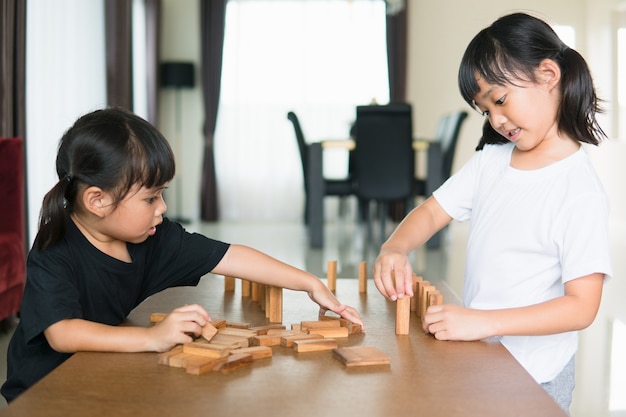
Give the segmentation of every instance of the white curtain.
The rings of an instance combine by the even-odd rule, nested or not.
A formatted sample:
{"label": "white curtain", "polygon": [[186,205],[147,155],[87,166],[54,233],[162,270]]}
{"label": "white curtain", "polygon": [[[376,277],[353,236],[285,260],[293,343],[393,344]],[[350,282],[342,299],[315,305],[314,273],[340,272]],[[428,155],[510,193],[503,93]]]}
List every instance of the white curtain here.
{"label": "white curtain", "polygon": [[[355,115],[355,106],[372,102],[386,103],[389,97],[386,58],[385,5],[382,0],[316,0],[288,1],[230,0],[227,7],[221,94],[215,141],[220,216],[222,220],[285,220],[302,219],[304,194],[301,164],[293,128],[286,116],[291,109],[299,116],[307,141],[347,138]],[[347,171],[347,153],[327,155],[331,165],[325,165],[325,172],[336,177]]]}

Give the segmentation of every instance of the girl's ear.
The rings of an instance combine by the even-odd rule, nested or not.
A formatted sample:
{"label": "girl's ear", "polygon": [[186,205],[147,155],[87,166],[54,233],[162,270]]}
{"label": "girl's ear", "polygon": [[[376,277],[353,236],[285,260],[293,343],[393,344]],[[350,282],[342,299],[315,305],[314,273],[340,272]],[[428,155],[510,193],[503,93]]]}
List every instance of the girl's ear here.
{"label": "girl's ear", "polygon": [[540,82],[545,83],[551,90],[558,85],[561,77],[561,71],[560,67],[554,60],[550,59],[543,59],[537,68],[537,78]]}
{"label": "girl's ear", "polygon": [[112,202],[110,195],[98,187],[94,186],[90,186],[85,189],[82,194],[82,201],[85,208],[88,212],[93,214],[102,219],[110,210]]}

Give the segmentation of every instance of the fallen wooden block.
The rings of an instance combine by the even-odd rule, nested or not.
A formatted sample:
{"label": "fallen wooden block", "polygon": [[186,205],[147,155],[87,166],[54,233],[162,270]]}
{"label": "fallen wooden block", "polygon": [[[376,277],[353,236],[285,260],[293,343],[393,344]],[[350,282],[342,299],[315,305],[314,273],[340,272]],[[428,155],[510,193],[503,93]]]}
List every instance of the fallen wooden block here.
{"label": "fallen wooden block", "polygon": [[168,315],[165,313],[152,313],[150,316],[150,320],[151,324],[155,324],[158,323],[164,319]]}
{"label": "fallen wooden block", "polygon": [[341,327],[346,327],[351,335],[353,334],[357,334],[362,332],[362,327],[360,324],[352,322],[348,320],[341,317],[327,316],[323,316],[320,321],[339,321]]}
{"label": "fallen wooden block", "polygon": [[250,323],[246,322],[235,322],[227,321],[225,327],[230,328],[246,329],[250,329]]}
{"label": "fallen wooden block", "polygon": [[219,329],[226,327],[227,323],[228,322],[224,319],[220,319],[212,318],[210,323],[216,328]]}
{"label": "fallen wooden block", "polygon": [[312,334],[302,333],[298,334],[283,336],[281,338],[281,346],[286,347],[292,347],[294,342],[297,340],[321,339],[325,338],[321,335],[317,334]]}
{"label": "fallen wooden block", "polygon": [[251,338],[243,337],[234,335],[226,334],[222,334],[219,332],[211,339],[211,344],[226,346],[229,348],[245,348],[250,346],[251,342]]}
{"label": "fallen wooden block", "polygon": [[333,356],[340,361],[347,367],[365,366],[384,365],[390,365],[390,356],[377,348],[372,346],[355,346],[353,347],[345,347],[333,349]]}
{"label": "fallen wooden block", "polygon": [[265,346],[252,346],[254,347],[243,348],[231,351],[231,355],[234,354],[251,354],[253,360],[268,358],[272,357],[273,352],[271,347]]}
{"label": "fallen wooden block", "polygon": [[307,334],[316,334],[321,335],[325,338],[346,338],[349,336],[349,332],[347,328],[343,327],[332,327],[328,328],[312,328],[307,330]]}
{"label": "fallen wooden block", "polygon": [[260,335],[253,337],[251,345],[255,346],[280,346],[281,342],[282,335],[269,335]]}
{"label": "fallen wooden block", "polygon": [[263,335],[267,334],[270,330],[282,330],[286,329],[286,326],[278,323],[275,323],[267,325],[250,327],[249,329],[257,332],[257,335]]}
{"label": "fallen wooden block", "polygon": [[214,368],[214,370],[224,373],[229,373],[240,368],[251,365],[253,361],[252,354],[233,354],[228,356],[226,361],[218,363]]}
{"label": "fallen wooden block", "polygon": [[226,327],[218,330],[218,335],[226,335],[235,336],[243,338],[250,339],[258,334],[254,330],[231,327]]}
{"label": "fallen wooden block", "polygon": [[226,362],[228,357],[218,358],[205,358],[197,356],[196,357],[187,359],[185,365],[186,372],[193,375],[202,375],[206,373],[210,372],[214,369],[221,363]]}
{"label": "fallen wooden block", "polygon": [[317,321],[302,321],[300,324],[300,330],[305,331],[312,329],[319,328],[341,327],[341,322],[338,320],[321,320]]}
{"label": "fallen wooden block", "polygon": [[187,359],[192,358],[196,358],[199,356],[197,355],[191,354],[189,353],[181,352],[174,355],[170,356],[168,362],[168,366],[173,367],[179,368],[183,368],[187,365],[186,364]]}
{"label": "fallen wooden block", "polygon": [[225,347],[213,344],[197,342],[191,342],[183,345],[183,351],[184,353],[213,358],[218,358],[227,356],[229,354],[229,350]]}
{"label": "fallen wooden block", "polygon": [[298,352],[304,352],[325,351],[334,349],[338,347],[338,342],[334,339],[313,339],[309,340],[298,340],[294,341],[293,345],[293,349]]}
{"label": "fallen wooden block", "polygon": [[158,364],[167,365],[169,365],[169,358],[172,356],[179,354],[183,352],[183,346],[181,345],[177,345],[169,351],[161,353],[157,356]]}

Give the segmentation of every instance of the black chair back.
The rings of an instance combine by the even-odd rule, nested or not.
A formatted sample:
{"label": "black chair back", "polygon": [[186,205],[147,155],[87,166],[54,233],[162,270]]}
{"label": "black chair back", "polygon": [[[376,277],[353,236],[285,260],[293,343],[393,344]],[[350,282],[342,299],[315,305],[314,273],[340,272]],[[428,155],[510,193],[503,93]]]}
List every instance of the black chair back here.
{"label": "black chair back", "polygon": [[287,118],[292,122],[294,129],[299,151],[302,165],[305,190],[307,186],[306,181],[307,176],[308,150],[304,135],[298,118],[296,114],[292,111],[288,111]]}
{"label": "black chair back", "polygon": [[355,165],[354,172],[357,197],[366,200],[397,200],[409,198],[412,194],[412,186],[414,178],[414,167],[415,161],[413,148],[412,107],[408,104],[391,104],[387,105],[378,105],[358,106],[356,110],[356,148],[354,158]]}

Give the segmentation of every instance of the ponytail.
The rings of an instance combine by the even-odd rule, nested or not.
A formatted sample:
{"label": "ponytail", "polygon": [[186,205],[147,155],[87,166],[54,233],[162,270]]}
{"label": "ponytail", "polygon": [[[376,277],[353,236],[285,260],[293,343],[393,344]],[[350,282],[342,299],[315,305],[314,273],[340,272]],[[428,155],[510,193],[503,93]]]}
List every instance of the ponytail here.
{"label": "ponytail", "polygon": [[36,246],[39,251],[42,251],[57,241],[59,236],[64,236],[67,228],[68,217],[73,208],[69,202],[74,200],[70,194],[74,194],[72,188],[75,187],[75,182],[70,174],[65,174],[49,192],[44,196],[41,209],[39,223],[39,230],[35,240]]}

